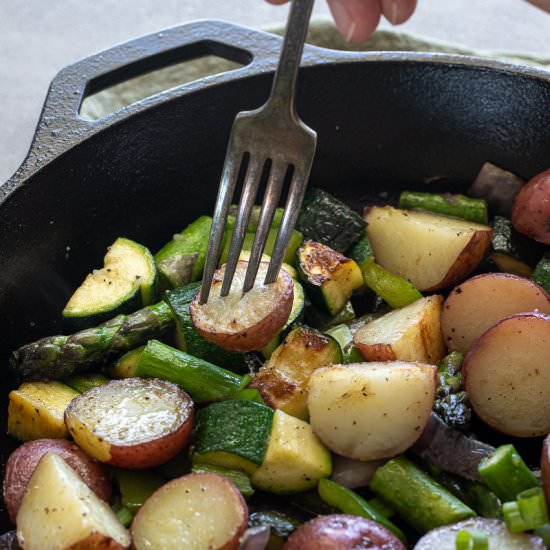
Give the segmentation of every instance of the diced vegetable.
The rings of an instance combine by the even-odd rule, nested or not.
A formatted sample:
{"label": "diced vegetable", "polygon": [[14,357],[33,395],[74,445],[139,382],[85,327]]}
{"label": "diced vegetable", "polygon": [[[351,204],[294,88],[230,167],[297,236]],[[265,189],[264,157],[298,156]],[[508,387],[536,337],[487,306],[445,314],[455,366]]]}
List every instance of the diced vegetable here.
{"label": "diced vegetable", "polygon": [[331,451],[350,458],[368,460],[393,456],[409,448],[420,436],[429,418],[435,394],[436,370],[434,366],[420,363],[393,362],[381,363],[373,362],[323,367],[314,371],[310,378],[308,403],[311,424],[314,431]]}
{"label": "diced vegetable", "polygon": [[106,383],[109,382],[109,378],[97,373],[91,373],[93,374],[74,375],[64,378],[62,382],[79,393],[82,393],[88,390]]}
{"label": "diced vegetable", "polygon": [[240,469],[251,475],[261,466],[264,460],[268,446],[273,423],[274,411],[268,407],[251,401],[240,399],[211,404],[199,410],[197,417],[197,423],[192,458],[194,464],[203,463],[217,465],[232,469]]}
{"label": "diced vegetable", "polygon": [[547,293],[550,292],[550,252],[546,252],[542,257],[537,264],[535,269],[532,275],[532,279],[544,289]]}
{"label": "diced vegetable", "polygon": [[419,210],[423,210],[439,214],[461,218],[465,220],[481,224],[487,225],[488,221],[487,206],[486,201],[482,199],[477,199],[458,194],[439,194],[419,192],[404,191],[400,193],[399,204],[399,208],[404,209]]}
{"label": "diced vegetable", "polygon": [[297,253],[297,266],[300,279],[303,283],[305,289],[313,303],[320,309],[331,316],[336,316],[347,304],[354,290],[361,287],[363,283],[362,274],[356,262],[331,248],[318,242],[309,240],[304,242]]}
{"label": "diced vegetable", "polygon": [[165,462],[177,454],[188,444],[193,426],[194,412],[193,403],[188,395],[174,384],[158,379],[129,378],[121,380],[115,380],[86,392],[73,400],[65,413],[65,422],[76,443],[91,456],[100,461],[124,468],[148,468]]}
{"label": "diced vegetable", "polygon": [[208,302],[200,304],[198,294],[191,304],[190,312],[194,327],[206,339],[225,348],[240,351],[261,350],[281,330],[289,318],[293,301],[293,279],[283,268],[274,283],[268,285],[264,284],[268,266],[267,262],[261,261],[254,287],[243,295],[242,290],[248,263],[240,260],[237,265],[230,292],[225,298],[220,295],[225,271],[225,266],[215,272]]}
{"label": "diced vegetable", "polygon": [[290,493],[304,491],[315,487],[321,478],[330,476],[332,469],[331,455],[313,432],[311,426],[307,423],[278,410],[274,412],[272,428],[264,460],[259,468],[252,474],[251,479],[253,485],[258,488],[269,492],[280,493]]}
{"label": "diced vegetable", "polygon": [[492,223],[493,229],[491,261],[497,266],[499,271],[529,278],[532,273],[532,269],[525,261],[523,248],[525,248],[525,243],[520,241],[527,239],[514,231],[510,218],[499,216],[495,216]]}
{"label": "diced vegetable", "polygon": [[147,248],[133,241],[123,238],[118,238],[109,248],[104,260],[104,267],[89,274],[81,285],[70,298],[63,311],[63,318],[70,322],[73,327],[83,328],[90,327],[122,313],[130,313],[144,306],[152,304],[155,298],[157,283],[157,270],[152,256]]}
{"label": "diced vegetable", "polygon": [[550,313],[550,298],[543,288],[528,279],[509,274],[497,273],[487,273],[470,278],[453,289],[444,303],[441,318],[441,327],[445,341],[449,349],[466,353],[470,348],[475,340],[486,330],[498,321],[513,314],[538,310],[542,313]]}
{"label": "diced vegetable", "polygon": [[28,382],[23,384],[16,390],[11,391],[9,395],[8,418],[8,433],[14,437],[22,441],[45,438],[63,438],[68,436],[68,431],[64,422],[64,413],[72,399],[80,394],[66,385],[59,382]]}
{"label": "diced vegetable", "polygon": [[548,523],[548,512],[545,498],[543,490],[539,487],[535,487],[521,492],[517,496],[517,501],[505,502],[502,508],[504,519],[509,530],[514,533],[537,529]]}
{"label": "diced vegetable", "polygon": [[164,286],[171,289],[200,279],[203,271],[212,220],[211,216],[201,216],[187,227],[180,233],[174,235],[172,240],[165,245],[156,253],[154,258]]}
{"label": "diced vegetable", "polygon": [[195,464],[192,468],[192,473],[202,474],[204,473],[215,474],[225,478],[231,482],[241,493],[246,498],[252,496],[255,492],[250,482],[249,476],[244,472],[240,470],[226,468],[209,464]]}
{"label": "diced vegetable", "polygon": [[105,372],[114,378],[128,378],[135,377],[135,372],[145,346],[138,346],[140,347],[130,350],[110,365],[105,367]]}
{"label": "diced vegetable", "polygon": [[342,351],[342,359],[345,364],[360,362],[364,359],[358,347],[353,343],[353,334],[348,325],[341,324],[327,330],[326,333],[337,341]]}
{"label": "diced vegetable", "polygon": [[120,493],[122,506],[128,510],[134,516],[143,504],[164,482],[163,478],[151,471],[142,471],[114,469],[114,477],[118,485]]}
{"label": "diced vegetable", "polygon": [[424,362],[437,365],[445,353],[445,347],[441,333],[440,324],[441,305],[443,300],[441,296],[436,295],[422,298],[403,308],[395,310],[367,324],[356,332],[354,336],[354,342],[366,359],[370,361],[391,361],[396,360]]}
{"label": "diced vegetable", "polygon": [[397,457],[389,461],[376,471],[369,485],[374,492],[386,501],[414,528],[422,532],[445,525],[451,524],[470,517],[475,516],[475,512],[436,482],[405,457]]}
{"label": "diced vegetable", "polygon": [[238,550],[239,540],[247,528],[248,511],[243,497],[233,484],[223,477],[212,474],[191,474],[176,479],[164,485],[153,494],[141,508],[135,518],[131,528],[133,547],[137,550],[180,548],[206,548],[214,550]]}
{"label": "diced vegetable", "polygon": [[342,352],[337,342],[329,336],[324,335],[313,329],[305,327],[298,327],[291,331],[280,346],[273,353],[270,359],[256,373],[250,386],[258,389],[265,403],[274,408],[279,409],[291,415],[304,419],[308,418],[307,401],[307,386],[310,376],[318,367],[342,362]]}
{"label": "diced vegetable", "polygon": [[274,538],[279,539],[269,543],[271,544],[268,548],[275,545],[282,546],[283,542],[283,539],[285,539],[300,526],[300,522],[294,518],[280,512],[274,511],[258,511],[250,514],[249,519],[249,527],[267,527],[271,530],[270,537],[272,539]]}
{"label": "diced vegetable", "polygon": [[345,252],[364,233],[365,223],[358,214],[354,212],[351,208],[325,191],[317,188],[310,188],[306,193],[297,223],[297,229],[303,233],[304,238],[314,240],[326,245],[340,252]]}
{"label": "diced vegetable", "polygon": [[480,224],[425,212],[401,210],[387,206],[369,208],[364,215],[368,224],[367,233],[377,262],[391,273],[408,280],[420,291],[435,291],[457,283],[472,272],[483,259],[491,241],[492,228]]}
{"label": "diced vegetable", "polygon": [[548,360],[550,352],[550,316],[537,313],[520,313],[503,319],[488,329],[474,342],[465,358],[463,369],[464,386],[474,411],[485,423],[503,433],[520,437],[533,437],[545,435],[550,431],[550,386],[546,382],[550,374],[550,364]]}
{"label": "diced vegetable", "polygon": [[40,461],[30,480],[17,515],[17,537],[21,545],[27,550],[50,550],[74,548],[108,548],[114,550],[121,550],[129,548],[131,541],[128,533],[118,520],[108,504],[98,498],[92,490],[85,484],[74,470],[59,456],[53,453],[47,453]]}
{"label": "diced vegetable", "polygon": [[333,317],[321,311],[311,304],[308,298],[306,296],[306,305],[304,311],[304,317],[306,324],[322,332],[326,331],[330,328],[343,323],[349,323],[355,319],[355,312],[351,301],[347,302],[343,309],[337,315]]}

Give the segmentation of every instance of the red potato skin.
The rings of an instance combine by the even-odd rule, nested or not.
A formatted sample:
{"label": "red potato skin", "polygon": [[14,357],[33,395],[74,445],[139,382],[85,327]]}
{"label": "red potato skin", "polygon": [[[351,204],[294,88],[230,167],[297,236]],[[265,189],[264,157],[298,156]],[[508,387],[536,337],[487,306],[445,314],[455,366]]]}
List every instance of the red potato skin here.
{"label": "red potato skin", "polygon": [[512,212],[512,224],[517,231],[539,242],[550,245],[550,169],[549,169],[535,176],[524,185],[516,196]]}
{"label": "red potato skin", "polygon": [[6,464],[5,476],[3,482],[3,491],[4,501],[10,518],[14,523],[27,485],[33,473],[41,458],[48,452],[53,452],[64,459],[80,476],[101,500],[108,501],[111,495],[111,485],[110,476],[105,466],[90,457],[75,444],[63,439],[39,439],[24,443],[11,454]]}
{"label": "red potato skin", "polygon": [[407,550],[402,542],[392,533],[376,522],[357,516],[338,514],[320,516],[309,521],[293,532],[283,547],[283,550],[354,550],[358,549],[365,550]]}
{"label": "red potato skin", "polygon": [[541,456],[541,474],[542,482],[546,497],[546,501],[550,507],[550,433],[545,439],[543,444]]}

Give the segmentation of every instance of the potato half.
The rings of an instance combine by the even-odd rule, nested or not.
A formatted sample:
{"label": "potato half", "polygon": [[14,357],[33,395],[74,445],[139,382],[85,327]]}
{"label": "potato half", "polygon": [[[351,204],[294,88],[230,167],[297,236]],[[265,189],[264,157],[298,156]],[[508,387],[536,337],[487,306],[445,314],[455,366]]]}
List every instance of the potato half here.
{"label": "potato half", "polygon": [[394,456],[406,450],[419,438],[429,418],[435,396],[436,382],[436,367],[426,364],[395,361],[383,363],[359,363],[319,368],[312,373],[308,387],[309,393],[308,402],[311,426],[324,444],[332,451],[345,457],[363,460],[371,460]]}
{"label": "potato half", "polygon": [[484,331],[499,320],[516,313],[536,311],[543,313],[550,314],[550,298],[543,288],[531,280],[506,273],[487,273],[468,279],[453,289],[443,304],[443,310],[441,316],[441,327],[446,344],[449,349],[466,353],[475,339]]}
{"label": "potato half", "polygon": [[121,380],[115,380],[85,392],[71,402],[65,413],[66,424],[76,443],[91,456],[100,461],[124,468],[148,468],[167,462],[184,448],[189,441],[193,425],[194,411],[193,403],[188,394],[172,383],[157,379],[128,378]]}
{"label": "potato half", "polygon": [[421,211],[402,210],[387,206],[367,208],[364,218],[368,223],[367,232],[377,262],[391,273],[407,279],[420,291],[435,291],[457,283],[470,274],[483,259],[491,241],[492,231],[490,227],[463,220]]}
{"label": "potato half", "polygon": [[462,367],[464,386],[468,394],[472,406],[477,415],[491,427],[505,434],[520,437],[532,437],[546,435],[550,430],[550,323],[550,316],[534,313],[521,313],[503,319],[485,331],[472,345],[466,356]]}
{"label": "potato half", "polygon": [[134,550],[159,550],[180,548],[188,550],[236,550],[239,546],[239,539],[246,529],[248,520],[248,510],[242,495],[233,484],[226,479],[215,474],[190,474],[176,479],[162,486],[145,502],[134,519],[131,529]]}
{"label": "potato half", "polygon": [[275,282],[265,286],[264,281],[269,264],[261,261],[254,287],[244,295],[242,291],[248,262],[240,260],[237,265],[230,292],[225,298],[220,295],[225,269],[225,265],[215,272],[208,302],[204,304],[199,304],[199,293],[190,305],[190,312],[193,324],[197,330],[204,338],[225,348],[240,351],[261,350],[281,330],[288,319],[292,308],[294,284],[291,275],[282,268]]}
{"label": "potato half", "polygon": [[424,362],[432,364],[437,364],[446,352],[440,328],[440,315],[443,298],[437,295],[420,299],[405,307],[392,311],[360,328],[354,335],[354,342],[366,359],[370,361],[391,361],[395,360]]}

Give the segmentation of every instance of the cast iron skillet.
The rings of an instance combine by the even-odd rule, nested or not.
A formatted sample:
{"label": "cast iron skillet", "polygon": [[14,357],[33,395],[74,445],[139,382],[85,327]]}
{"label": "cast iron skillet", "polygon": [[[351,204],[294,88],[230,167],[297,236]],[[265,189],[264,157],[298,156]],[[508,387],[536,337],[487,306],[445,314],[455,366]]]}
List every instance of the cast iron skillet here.
{"label": "cast iron skillet", "polygon": [[[121,234],[156,249],[200,214],[211,212],[232,119],[238,111],[258,107],[266,98],[281,41],[278,37],[219,21],[196,22],[140,38],[78,62],[61,71],[52,82],[29,155],[15,175],[0,187],[0,356],[5,370],[0,407],[4,415],[10,384],[6,361],[11,351],[23,343],[61,331],[59,313],[73,289],[93,266],[99,266],[106,246]],[[437,185],[427,183],[431,176],[446,176],[445,190],[462,190],[487,159],[527,178],[550,166],[550,76],[542,71],[469,57],[416,53],[346,53],[307,47],[299,79],[298,108],[303,120],[319,133],[318,150],[310,181],[359,206],[368,195],[405,188],[437,189]],[[77,116],[84,96],[154,68],[209,53],[245,64],[242,68],[168,90],[91,123]],[[6,435],[0,438],[2,463],[14,445]],[[0,515],[0,532],[10,527],[5,514]]]}

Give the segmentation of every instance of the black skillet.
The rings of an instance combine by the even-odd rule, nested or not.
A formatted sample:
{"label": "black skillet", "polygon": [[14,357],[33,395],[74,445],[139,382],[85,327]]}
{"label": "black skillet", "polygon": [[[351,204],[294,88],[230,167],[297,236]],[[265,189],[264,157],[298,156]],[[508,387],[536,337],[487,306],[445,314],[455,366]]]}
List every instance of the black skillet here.
{"label": "black skillet", "polygon": [[[202,21],[145,36],[83,60],[64,69],[53,79],[28,157],[16,174],[0,187],[0,357],[5,369],[1,411],[6,411],[6,397],[11,384],[7,370],[8,354],[21,344],[60,331],[60,311],[74,287],[92,267],[100,264],[106,246],[121,234],[156,249],[200,214],[211,213],[231,123],[237,111],[258,107],[267,97],[281,41],[278,37],[219,21]],[[307,47],[298,84],[298,109],[303,120],[319,133],[318,150],[310,181],[357,206],[380,191],[393,192],[406,188],[437,190],[437,184],[427,182],[434,176],[445,176],[444,191],[464,190],[487,159],[526,178],[550,166],[550,75],[539,70],[468,57],[421,53],[347,53]],[[95,121],[82,120],[77,113],[85,96],[156,68],[209,54],[242,63],[244,67],[167,90]],[[14,445],[7,436],[1,436],[0,447],[3,462]],[[10,527],[5,513],[0,513],[0,532]]]}

